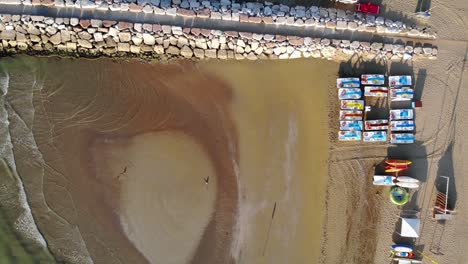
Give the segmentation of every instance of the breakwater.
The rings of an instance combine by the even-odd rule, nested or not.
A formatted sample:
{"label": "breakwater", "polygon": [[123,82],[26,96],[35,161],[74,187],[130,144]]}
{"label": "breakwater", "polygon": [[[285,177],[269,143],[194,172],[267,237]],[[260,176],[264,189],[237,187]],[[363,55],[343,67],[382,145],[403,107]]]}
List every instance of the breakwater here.
{"label": "breakwater", "polygon": [[219,59],[291,59],[304,57],[323,58],[332,59],[351,56],[355,54],[368,54],[372,56],[385,56],[389,59],[396,60],[407,60],[415,58],[435,58],[437,54],[437,48],[421,43],[392,43],[370,42],[265,34],[260,34],[245,32],[212,30],[200,28],[184,28],[177,26],[154,24],[133,23],[121,21],[69,18],[57,18],[38,16],[0,14],[0,52],[7,54],[23,53],[42,54],[64,54],[93,57],[100,56],[136,56],[150,58],[171,58],[178,57],[202,59],[206,58]]}

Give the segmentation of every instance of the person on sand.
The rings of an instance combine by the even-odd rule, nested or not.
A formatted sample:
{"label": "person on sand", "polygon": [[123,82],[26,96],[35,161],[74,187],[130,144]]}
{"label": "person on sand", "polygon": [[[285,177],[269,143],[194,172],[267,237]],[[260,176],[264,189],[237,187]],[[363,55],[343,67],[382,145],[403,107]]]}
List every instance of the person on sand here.
{"label": "person on sand", "polygon": [[205,178],[204,179],[206,186],[209,182],[209,176]]}

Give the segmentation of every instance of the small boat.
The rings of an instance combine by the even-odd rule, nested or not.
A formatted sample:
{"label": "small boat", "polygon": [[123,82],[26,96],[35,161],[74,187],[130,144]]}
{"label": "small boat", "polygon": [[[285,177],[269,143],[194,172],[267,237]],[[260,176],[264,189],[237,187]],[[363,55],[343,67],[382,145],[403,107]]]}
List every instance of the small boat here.
{"label": "small boat", "polygon": [[410,189],[415,189],[419,188],[419,184],[414,182],[409,182],[397,181],[396,184],[397,186]]}
{"label": "small boat", "polygon": [[381,74],[365,74],[361,75],[361,84],[366,85],[384,85],[385,83],[385,76]]}
{"label": "small boat", "polygon": [[399,252],[405,252],[409,253],[413,252],[413,246],[406,244],[395,244],[391,246],[394,251]]}
{"label": "small boat", "polygon": [[394,110],[390,110],[390,120],[412,120],[414,117],[414,113],[413,109],[392,109]]}
{"label": "small boat", "polygon": [[337,81],[337,88],[359,88],[360,86],[360,78],[338,78]]}
{"label": "small boat", "polygon": [[415,127],[414,121],[412,120],[400,120],[396,121],[391,121],[390,124],[391,131],[413,131]]}
{"label": "small boat", "polygon": [[341,109],[346,110],[363,110],[364,108],[364,100],[341,100]]}
{"label": "small boat", "polygon": [[341,110],[340,113],[340,120],[362,120],[363,118],[363,112],[358,110]]}
{"label": "small boat", "polygon": [[360,131],[339,131],[338,133],[338,137],[339,141],[360,141],[362,138],[362,132]]}
{"label": "small boat", "polygon": [[397,181],[402,182],[417,183],[421,182],[417,179],[407,176],[398,176],[397,179]]}
{"label": "small boat", "polygon": [[338,95],[339,99],[343,100],[346,99],[360,99],[362,96],[362,92],[360,88],[342,88],[338,89]]}
{"label": "small boat", "polygon": [[389,86],[391,87],[410,86],[412,85],[412,79],[410,75],[404,75],[400,76],[389,76]]}
{"label": "small boat", "polygon": [[393,204],[398,205],[402,205],[406,204],[409,200],[409,195],[408,191],[404,188],[399,186],[395,186],[393,187],[392,187],[389,193],[390,199]]}
{"label": "small boat", "polygon": [[373,185],[391,186],[395,185],[394,180],[395,182],[395,178],[394,176],[382,175],[374,175],[373,178]]}
{"label": "small boat", "polygon": [[364,89],[364,94],[365,96],[382,97],[387,97],[388,93],[388,89],[387,87],[373,86],[365,86]]}
{"label": "small boat", "polygon": [[408,160],[392,159],[388,159],[384,161],[386,162],[385,163],[389,165],[395,166],[399,166],[410,165],[412,164],[412,161]]}

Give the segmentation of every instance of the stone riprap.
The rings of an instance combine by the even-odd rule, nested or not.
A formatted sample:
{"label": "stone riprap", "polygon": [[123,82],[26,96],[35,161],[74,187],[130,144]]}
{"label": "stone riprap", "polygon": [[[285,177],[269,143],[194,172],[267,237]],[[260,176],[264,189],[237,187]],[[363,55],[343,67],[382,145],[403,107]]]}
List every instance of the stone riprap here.
{"label": "stone riprap", "polygon": [[374,43],[333,39],[259,34],[243,32],[211,30],[195,28],[185,28],[155,24],[145,24],[100,20],[90,20],[74,18],[55,18],[39,16],[17,15],[0,15],[0,52],[7,54],[14,54],[20,52],[34,54],[63,54],[92,57],[97,56],[136,56],[148,58],[167,58],[224,59],[291,59],[305,57],[334,59],[347,58],[355,54],[379,57],[385,57],[392,60],[409,60],[415,58],[435,58],[437,54],[437,48],[431,46],[419,44],[414,45]]}
{"label": "stone riprap", "polygon": [[181,0],[109,0],[105,1],[99,0],[0,0],[0,4],[9,4],[47,6],[52,6],[62,8],[72,8],[93,9],[102,11],[133,12],[138,13],[188,17],[197,17],[216,20],[236,21],[250,23],[258,23],[304,27],[311,27],[364,32],[385,35],[405,36],[415,38],[435,38],[436,34],[426,27],[418,27],[414,25],[407,25],[400,21],[393,21],[380,16],[368,15],[361,13],[331,8],[296,6],[279,5],[268,2],[246,2],[238,3],[228,0],[213,1]]}

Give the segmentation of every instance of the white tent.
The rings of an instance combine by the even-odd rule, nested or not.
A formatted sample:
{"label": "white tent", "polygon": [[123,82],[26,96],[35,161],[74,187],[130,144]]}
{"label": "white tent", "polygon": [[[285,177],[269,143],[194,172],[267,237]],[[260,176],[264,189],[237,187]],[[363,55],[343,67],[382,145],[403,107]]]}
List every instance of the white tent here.
{"label": "white tent", "polygon": [[401,223],[401,233],[400,233],[402,237],[410,237],[417,238],[419,237],[420,225],[420,219],[416,218],[401,218],[402,222]]}

